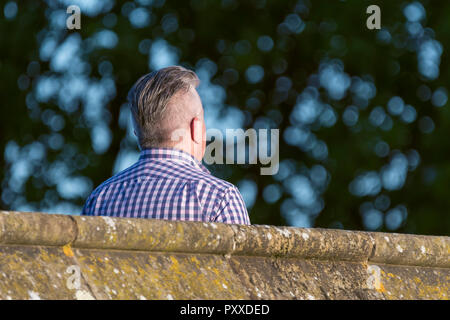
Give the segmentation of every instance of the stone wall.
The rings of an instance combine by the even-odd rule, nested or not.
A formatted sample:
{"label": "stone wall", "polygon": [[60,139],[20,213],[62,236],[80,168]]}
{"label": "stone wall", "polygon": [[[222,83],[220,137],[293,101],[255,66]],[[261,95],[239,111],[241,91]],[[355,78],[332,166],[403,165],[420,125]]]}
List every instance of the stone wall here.
{"label": "stone wall", "polygon": [[0,211],[0,299],[448,299],[450,282],[450,237],[444,237],[348,231],[327,229],[308,229],[260,225],[248,226],[210,223],[56,215]]}

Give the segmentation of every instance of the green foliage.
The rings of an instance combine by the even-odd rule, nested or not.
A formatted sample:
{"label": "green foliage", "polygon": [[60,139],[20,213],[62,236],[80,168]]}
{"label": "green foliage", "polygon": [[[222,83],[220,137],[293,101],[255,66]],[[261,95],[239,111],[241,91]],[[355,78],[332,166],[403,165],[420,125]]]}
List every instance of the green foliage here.
{"label": "green foliage", "polygon": [[[408,31],[404,8],[413,2],[387,1],[301,1],[229,0],[215,1],[197,0],[181,1],[136,1],[130,9],[142,7],[149,13],[150,23],[141,29],[130,23],[126,8],[133,2],[117,3],[90,15],[82,10],[81,30],[66,30],[65,4],[55,1],[38,4],[34,1],[20,1],[15,18],[0,20],[1,45],[0,66],[2,81],[0,119],[0,148],[5,151],[5,157],[1,157],[2,209],[59,210],[54,208],[81,208],[87,194],[71,192],[70,186],[80,181],[90,190],[112,175],[118,155],[137,150],[134,140],[126,133],[125,105],[127,92],[136,79],[150,70],[151,48],[162,39],[177,53],[177,63],[196,70],[212,70],[209,84],[223,88],[226,95],[218,107],[205,103],[206,111],[219,107],[223,119],[232,105],[243,111],[245,128],[250,128],[260,121],[280,129],[280,161],[292,160],[293,169],[285,179],[258,174],[260,167],[254,165],[212,166],[214,173],[238,185],[243,180],[255,182],[257,187],[256,200],[249,211],[252,223],[282,225],[295,223],[286,211],[297,212],[314,226],[353,229],[371,228],[364,222],[364,210],[385,199],[379,195],[389,196],[389,205],[380,211],[385,220],[390,209],[404,204],[408,216],[395,228],[388,229],[386,223],[376,226],[376,230],[428,234],[450,234],[449,195],[450,165],[448,160],[450,111],[447,104],[436,108],[424,92],[445,88],[449,81],[447,49],[450,37],[449,2],[422,1],[427,16],[419,22],[426,36],[414,37]],[[363,196],[352,194],[349,187],[358,175],[372,171],[380,173],[398,153],[407,156],[414,149],[420,156],[420,163],[412,169],[410,157],[405,183],[394,190],[382,189]],[[335,62],[344,68],[340,71],[355,84],[357,78],[373,85],[377,92],[365,102],[347,87],[342,98],[333,98],[327,87],[316,83],[320,70]],[[315,186],[317,204],[324,206],[316,212],[308,211],[292,199],[296,197],[289,192],[288,177],[299,176],[309,177],[315,164],[327,170],[325,186]],[[318,120],[306,126],[292,120],[299,96],[313,86],[322,105],[329,105],[337,117],[337,123],[327,127]],[[416,119],[409,124],[391,113],[392,128],[372,125],[369,115],[379,105],[386,111],[389,100],[397,95],[416,110]],[[442,46],[438,78],[425,77],[418,68],[418,50],[426,39],[437,40]],[[326,144],[327,154],[324,158],[288,142],[284,135],[289,127],[303,128]],[[97,116],[90,118],[87,114],[96,107],[85,102],[91,89],[109,79],[113,80],[114,88],[106,93]],[[65,67],[58,69],[52,64],[58,48],[69,39],[79,42],[79,49]],[[383,41],[382,31],[366,29],[366,7],[371,4],[380,5],[382,29],[390,34],[390,40]],[[94,150],[92,140],[99,121],[105,124],[112,136],[106,150]],[[39,83],[46,77],[52,77],[59,88],[45,100],[39,98]],[[82,79],[89,84],[62,108],[61,97],[74,88],[73,78]],[[117,35],[117,45],[99,47],[98,31],[110,29]],[[262,80],[252,84],[246,77],[246,70],[253,65],[260,65],[265,72]],[[271,204],[264,199],[264,189],[274,183],[282,190],[281,197]],[[343,117],[349,105],[354,105],[359,116],[355,125],[344,124]],[[57,42],[48,59],[42,58],[43,45],[48,37]],[[263,51],[257,43],[261,36],[271,37],[274,47]],[[374,150],[381,140],[389,146],[389,153],[378,157]],[[39,148],[28,146],[37,141],[44,146],[43,156],[33,158]],[[113,69],[108,76],[100,65],[109,61]],[[287,79],[292,83],[280,91],[280,84]],[[60,184],[67,177],[77,178],[70,183]],[[426,133],[431,120],[434,125],[432,132]],[[26,160],[28,164],[21,167],[16,164]],[[65,169],[58,169],[58,164],[65,164]]]}

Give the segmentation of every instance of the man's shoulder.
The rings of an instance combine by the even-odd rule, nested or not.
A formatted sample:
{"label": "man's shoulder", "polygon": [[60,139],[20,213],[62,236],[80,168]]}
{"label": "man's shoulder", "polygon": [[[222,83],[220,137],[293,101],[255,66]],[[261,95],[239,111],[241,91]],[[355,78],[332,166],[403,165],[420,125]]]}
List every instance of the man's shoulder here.
{"label": "man's shoulder", "polygon": [[167,165],[166,169],[171,173],[169,176],[162,176],[160,177],[165,178],[183,180],[192,184],[196,184],[203,187],[208,187],[219,190],[225,192],[228,190],[236,188],[233,184],[229,182],[215,176],[210,173],[203,165],[199,165],[199,167],[193,167],[190,165],[185,163],[171,162],[171,161],[165,165]]}
{"label": "man's shoulder", "polygon": [[201,186],[205,186],[216,189],[223,193],[226,193],[227,191],[236,189],[236,187],[231,183],[222,179],[212,175],[212,174],[201,172],[197,177],[193,179],[193,181]]}
{"label": "man's shoulder", "polygon": [[117,173],[106,180],[104,181],[99,185],[92,191],[91,196],[97,195],[99,193],[103,190],[108,188],[108,187],[117,183],[135,179],[139,177],[139,172],[135,169],[137,169],[138,163],[135,163],[129,167]]}
{"label": "man's shoulder", "polygon": [[196,185],[200,188],[214,189],[220,194],[224,194],[232,190],[234,191],[238,189],[231,183],[215,176],[208,172],[194,169],[189,166],[165,162],[165,170],[149,170],[148,165],[154,166],[150,163],[142,165],[135,164],[116,174],[103,182],[94,189],[91,196],[95,196],[109,188],[117,184],[121,184],[125,182],[129,183],[133,183],[133,181],[143,181],[149,179],[175,180],[184,181],[192,185],[192,184]]}

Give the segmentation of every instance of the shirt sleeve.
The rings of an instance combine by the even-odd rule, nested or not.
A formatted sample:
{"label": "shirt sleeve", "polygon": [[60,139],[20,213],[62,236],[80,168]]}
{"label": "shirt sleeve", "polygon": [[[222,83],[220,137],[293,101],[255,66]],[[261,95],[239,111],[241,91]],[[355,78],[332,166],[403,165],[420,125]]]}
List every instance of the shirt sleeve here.
{"label": "shirt sleeve", "polygon": [[239,191],[236,187],[231,187],[226,193],[219,205],[218,209],[218,213],[213,220],[215,222],[219,222],[231,224],[239,224],[250,225],[250,221],[246,206],[241,195]]}
{"label": "shirt sleeve", "polygon": [[83,207],[80,215],[84,216],[91,215],[92,210],[91,209],[92,205],[92,201],[91,196],[89,196],[85,203]]}
{"label": "shirt sleeve", "polygon": [[93,216],[95,212],[95,206],[97,201],[97,197],[93,194],[95,193],[91,193],[91,194],[87,199],[84,205],[80,215],[83,216]]}

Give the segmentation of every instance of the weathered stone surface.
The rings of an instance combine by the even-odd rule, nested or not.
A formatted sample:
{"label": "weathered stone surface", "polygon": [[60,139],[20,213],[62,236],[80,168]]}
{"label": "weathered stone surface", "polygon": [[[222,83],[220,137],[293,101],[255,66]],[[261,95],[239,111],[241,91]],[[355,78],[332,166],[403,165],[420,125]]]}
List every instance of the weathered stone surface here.
{"label": "weathered stone surface", "polygon": [[375,243],[374,255],[370,257],[370,262],[375,262],[393,264],[419,266],[433,266],[437,267],[450,268],[450,237],[434,237],[415,235],[417,236],[407,236],[400,234],[390,233],[371,233]]}
{"label": "weathered stone surface", "polygon": [[98,217],[86,217],[0,211],[0,299],[390,299],[449,299],[450,279],[450,238],[412,235],[359,232],[325,229],[307,229],[258,225],[249,226],[208,223]]}
{"label": "weathered stone surface", "polygon": [[0,211],[0,244],[22,244],[57,245],[63,245],[72,242],[76,236],[76,225],[70,216],[58,215],[54,215],[50,216],[46,214],[36,213],[25,213]]}
{"label": "weathered stone surface", "polygon": [[233,231],[229,226],[221,224],[221,228],[217,228],[218,224],[210,223],[192,222],[188,224],[178,221],[170,221],[143,219],[118,219],[107,217],[88,217],[72,216],[77,223],[78,235],[73,245],[77,247],[110,249],[141,250],[173,252],[192,252],[213,253],[218,254],[231,252],[233,248]]}
{"label": "weathered stone surface", "polygon": [[278,227],[263,225],[250,226],[240,225],[231,225],[235,233],[235,254],[269,256],[296,257],[300,258],[326,260],[367,261],[373,249],[373,239],[366,233],[327,229],[307,229],[288,227]]}
{"label": "weathered stone surface", "polygon": [[450,282],[450,274],[449,269],[412,266],[385,265],[381,264],[379,265],[369,265],[372,267],[376,266],[380,268],[380,282],[374,284],[375,290],[382,295],[384,299],[443,299],[448,300],[450,292],[449,284]]}
{"label": "weathered stone surface", "polygon": [[81,267],[81,271],[87,280],[96,298],[101,299],[246,299],[245,289],[227,262],[221,256],[211,255],[171,254],[139,252],[107,251],[98,251],[78,249],[74,250]]}
{"label": "weathered stone surface", "polygon": [[0,246],[0,299],[73,299],[82,298],[86,299],[89,295],[89,290],[87,285],[83,278],[80,278],[80,287],[72,289],[68,282],[70,279],[71,271],[70,267],[77,266],[76,259],[69,254],[66,255],[62,247],[25,246],[10,245],[12,246]]}

